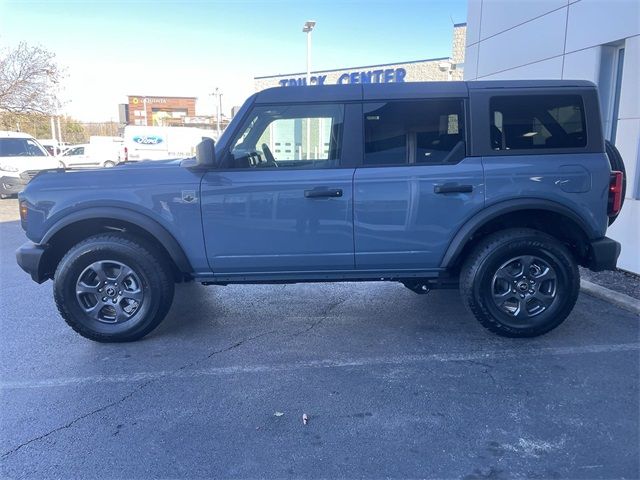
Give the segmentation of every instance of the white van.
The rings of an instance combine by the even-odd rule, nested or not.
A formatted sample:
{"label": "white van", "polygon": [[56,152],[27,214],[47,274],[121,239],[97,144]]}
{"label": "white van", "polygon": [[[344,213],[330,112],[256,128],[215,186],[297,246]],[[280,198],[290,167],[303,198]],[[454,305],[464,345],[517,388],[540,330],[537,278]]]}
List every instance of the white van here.
{"label": "white van", "polygon": [[124,144],[129,161],[156,160],[195,156],[195,146],[205,137],[215,139],[214,131],[205,129],[188,127],[159,127],[137,126],[126,126],[124,132]]}
{"label": "white van", "polygon": [[59,166],[57,159],[49,154],[32,136],[20,132],[0,131],[0,198],[5,198],[18,194],[31,179],[40,171],[46,169],[53,169]]}
{"label": "white van", "polygon": [[120,137],[98,136],[91,136],[88,144],[73,145],[57,158],[63,168],[84,168],[101,167],[110,168],[126,160],[126,152],[123,146],[123,139]]}

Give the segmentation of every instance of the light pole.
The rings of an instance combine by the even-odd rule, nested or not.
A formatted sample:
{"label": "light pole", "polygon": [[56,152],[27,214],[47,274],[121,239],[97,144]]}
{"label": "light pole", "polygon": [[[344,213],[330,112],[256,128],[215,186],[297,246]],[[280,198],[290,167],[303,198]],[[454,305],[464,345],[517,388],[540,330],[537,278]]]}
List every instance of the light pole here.
{"label": "light pole", "polygon": [[316,21],[310,20],[304,23],[302,31],[307,34],[306,39],[307,37],[307,69],[306,80],[307,86],[311,84],[310,74],[311,68],[311,33],[316,25]]}
{"label": "light pole", "polygon": [[[307,47],[307,58],[306,62],[307,66],[306,81],[306,85],[309,86],[311,85],[311,33],[316,25],[316,21],[310,20],[304,23],[302,31],[306,33]],[[310,157],[310,140],[311,130],[310,126],[311,118],[306,119],[307,124],[306,133],[306,158],[309,159]]]}
{"label": "light pole", "polygon": [[217,100],[216,104],[217,118],[217,136],[218,140],[219,140],[221,133],[221,119],[220,121],[221,113],[221,98],[222,94],[219,89],[220,88],[216,87],[213,93],[209,94],[211,95]]}

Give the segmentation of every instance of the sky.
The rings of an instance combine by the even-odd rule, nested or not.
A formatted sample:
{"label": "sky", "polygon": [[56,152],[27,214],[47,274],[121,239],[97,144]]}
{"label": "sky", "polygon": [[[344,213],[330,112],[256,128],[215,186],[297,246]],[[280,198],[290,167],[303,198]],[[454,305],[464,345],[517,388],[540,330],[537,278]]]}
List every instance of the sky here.
{"label": "sky", "polygon": [[223,112],[227,113],[254,92],[253,77],[306,71],[306,39],[301,27],[307,19],[318,22],[312,34],[312,71],[380,64],[449,56],[451,52],[452,23],[466,22],[467,0],[263,0],[208,1],[148,0],[63,1],[55,0],[0,0],[0,47],[9,47],[23,41],[41,46],[54,53],[59,64],[67,70],[60,95],[64,103],[61,112],[83,121],[117,120],[119,103],[126,103],[126,95],[197,96],[196,114],[203,115],[215,113],[215,103],[210,94],[217,86],[222,92]]}

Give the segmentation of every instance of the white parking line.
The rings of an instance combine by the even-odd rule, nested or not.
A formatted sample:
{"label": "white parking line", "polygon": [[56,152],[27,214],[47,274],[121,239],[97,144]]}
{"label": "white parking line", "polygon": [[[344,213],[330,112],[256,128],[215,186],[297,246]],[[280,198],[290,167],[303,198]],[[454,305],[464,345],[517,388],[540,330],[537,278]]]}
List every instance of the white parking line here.
{"label": "white parking line", "polygon": [[9,380],[0,382],[0,389],[25,389],[79,386],[84,384],[115,383],[131,383],[158,380],[164,378],[185,378],[278,372],[303,369],[328,368],[339,368],[393,365],[412,363],[435,362],[443,363],[476,360],[499,360],[513,358],[612,353],[619,352],[640,351],[640,343],[630,343],[626,344],[594,345],[571,347],[549,347],[521,349],[500,350],[466,353],[442,353],[335,359],[316,360],[279,364],[245,365],[191,369],[183,367],[172,370],[77,377],[65,377],[36,380]]}

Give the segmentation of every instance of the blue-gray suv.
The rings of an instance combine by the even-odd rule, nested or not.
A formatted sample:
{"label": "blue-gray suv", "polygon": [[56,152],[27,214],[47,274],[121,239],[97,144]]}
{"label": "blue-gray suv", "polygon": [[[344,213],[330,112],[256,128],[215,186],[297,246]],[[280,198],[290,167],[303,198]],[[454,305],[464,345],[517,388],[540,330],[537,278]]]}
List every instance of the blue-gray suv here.
{"label": "blue-gray suv", "polygon": [[249,98],[216,144],[204,138],[194,158],[143,162],[97,171],[47,171],[36,176],[19,197],[21,221],[29,241],[16,252],[19,265],[38,283],[53,278],[55,302],[62,316],[77,333],[99,342],[132,341],[149,334],[162,320],[171,306],[175,283],[191,280],[207,284],[361,281],[397,281],[419,294],[434,288],[459,288],[465,304],[485,328],[503,336],[518,337],[541,335],[559,325],[571,312],[579,292],[579,264],[594,270],[615,269],[621,245],[605,236],[607,228],[621,210],[626,178],[620,154],[603,138],[597,88],[586,81],[488,81],[295,87],[267,89]]}

